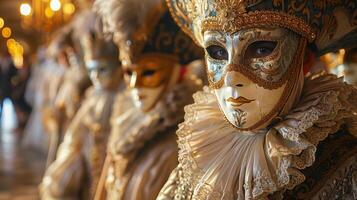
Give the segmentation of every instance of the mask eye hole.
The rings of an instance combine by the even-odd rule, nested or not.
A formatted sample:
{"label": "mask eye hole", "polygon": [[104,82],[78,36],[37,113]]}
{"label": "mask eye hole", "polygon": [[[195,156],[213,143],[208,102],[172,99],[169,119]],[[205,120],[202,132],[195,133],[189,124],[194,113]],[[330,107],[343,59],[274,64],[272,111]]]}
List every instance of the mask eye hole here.
{"label": "mask eye hole", "polygon": [[102,67],[98,69],[98,72],[101,73],[105,72],[107,70],[103,67]]}
{"label": "mask eye hole", "polygon": [[133,72],[130,70],[126,70],[125,73],[127,76],[132,76]]}
{"label": "mask eye hole", "polygon": [[228,60],[228,53],[226,49],[220,46],[216,45],[211,45],[206,48],[206,50],[210,57],[217,60]]}
{"label": "mask eye hole", "polygon": [[249,60],[250,59],[256,58],[260,58],[268,56],[273,52],[277,45],[277,42],[275,41],[256,41],[248,46],[248,47],[245,54],[245,59]]}
{"label": "mask eye hole", "polygon": [[155,74],[156,72],[156,70],[144,70],[142,74],[143,76],[148,77],[149,77]]}

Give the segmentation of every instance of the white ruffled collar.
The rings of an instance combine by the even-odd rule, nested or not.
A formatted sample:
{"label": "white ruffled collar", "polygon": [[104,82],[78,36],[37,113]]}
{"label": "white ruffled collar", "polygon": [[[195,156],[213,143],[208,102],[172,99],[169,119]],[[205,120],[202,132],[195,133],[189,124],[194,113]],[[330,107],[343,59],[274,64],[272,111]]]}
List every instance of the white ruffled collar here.
{"label": "white ruffled collar", "polygon": [[319,142],[337,131],[342,123],[349,121],[352,129],[356,129],[357,97],[357,91],[351,86],[347,85],[331,74],[306,78],[302,96],[298,104],[282,121],[268,129],[262,130],[257,133],[240,133],[226,121],[219,107],[213,92],[206,88],[202,92],[197,92],[194,96],[195,103],[186,107],[185,123],[180,124],[178,132],[180,152],[179,159],[186,181],[190,188],[191,199],[259,199],[277,191],[294,187],[304,181],[304,176],[299,170],[312,165],[315,159],[316,146]]}
{"label": "white ruffled collar", "polygon": [[110,146],[109,150],[116,154],[129,154],[140,148],[149,140],[157,134],[169,128],[177,125],[178,123],[183,121],[184,116],[183,107],[193,101],[191,97],[194,92],[197,91],[200,86],[195,79],[187,78],[175,85],[161,99],[151,111],[147,112],[143,112],[139,109],[133,106],[125,111],[125,112],[113,120],[112,133],[112,137],[109,144]]}

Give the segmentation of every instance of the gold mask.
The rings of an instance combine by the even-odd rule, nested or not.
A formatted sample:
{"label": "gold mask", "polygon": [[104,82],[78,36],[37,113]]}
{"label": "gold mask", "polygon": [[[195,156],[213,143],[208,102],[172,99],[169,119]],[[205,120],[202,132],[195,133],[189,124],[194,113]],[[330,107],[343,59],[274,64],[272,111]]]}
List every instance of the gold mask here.
{"label": "gold mask", "polygon": [[138,88],[142,87],[151,88],[156,88],[167,83],[170,78],[171,72],[172,74],[173,66],[172,68],[173,63],[177,63],[177,60],[175,56],[156,53],[149,53],[141,56],[140,58],[136,63],[129,66],[124,66],[125,75],[124,76],[126,84],[131,88]]}
{"label": "gold mask", "polygon": [[164,54],[158,53],[148,53],[140,56],[138,60],[133,64],[128,65],[124,65],[124,78],[127,86],[130,91],[135,104],[139,108],[146,112],[153,108],[162,95],[165,91],[169,84],[174,72],[175,67],[178,62],[176,57],[171,55]]}

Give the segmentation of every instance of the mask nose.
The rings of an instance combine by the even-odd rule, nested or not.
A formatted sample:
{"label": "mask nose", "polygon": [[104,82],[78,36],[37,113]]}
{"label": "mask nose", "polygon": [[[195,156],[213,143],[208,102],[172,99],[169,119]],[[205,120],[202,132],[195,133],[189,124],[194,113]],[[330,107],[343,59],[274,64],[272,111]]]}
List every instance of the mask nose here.
{"label": "mask nose", "polygon": [[137,87],[138,81],[138,77],[136,72],[133,72],[130,78],[129,86],[130,88],[134,88]]}
{"label": "mask nose", "polygon": [[248,81],[247,83],[245,76],[244,78],[243,75],[238,72],[233,71],[229,71],[224,78],[224,84],[229,87],[240,88],[244,87],[248,85]]}
{"label": "mask nose", "polygon": [[98,79],[99,75],[98,71],[97,70],[93,70],[90,74],[91,79],[94,80]]}

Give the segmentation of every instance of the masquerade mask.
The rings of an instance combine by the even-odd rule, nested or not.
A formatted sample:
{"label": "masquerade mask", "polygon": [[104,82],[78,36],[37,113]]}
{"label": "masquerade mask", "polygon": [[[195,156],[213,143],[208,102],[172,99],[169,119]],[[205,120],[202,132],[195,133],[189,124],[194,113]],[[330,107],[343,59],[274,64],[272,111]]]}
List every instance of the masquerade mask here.
{"label": "masquerade mask", "polygon": [[250,130],[263,128],[272,122],[275,117],[280,116],[287,112],[299,97],[303,83],[302,65],[305,54],[305,47],[308,41],[313,44],[316,56],[342,48],[354,47],[352,40],[356,37],[356,24],[352,22],[353,14],[356,9],[356,5],[352,5],[353,0],[339,1],[333,4],[328,4],[321,6],[311,1],[304,1],[299,3],[299,9],[290,9],[297,8],[296,1],[259,1],[237,0],[167,0],[168,7],[176,22],[198,44],[206,50],[207,70],[210,84],[217,96],[219,104],[229,122],[241,130]]}
{"label": "masquerade mask", "polygon": [[218,100],[220,107],[228,121],[237,128],[241,130],[251,130],[261,128],[268,124],[277,116],[284,106],[289,97],[293,87],[298,80],[299,74],[301,72],[304,48],[306,41],[293,32],[283,28],[252,28],[239,31],[235,33],[231,34],[219,31],[205,31],[203,37],[203,44],[206,51],[207,72],[210,85],[213,88]]}
{"label": "masquerade mask", "polygon": [[95,88],[102,88],[107,89],[118,86],[120,80],[121,74],[121,70],[119,66],[119,62],[116,59],[117,51],[113,43],[107,42],[102,39],[95,37],[95,34],[87,34],[82,37],[80,42],[84,53],[84,58],[85,64],[87,68],[89,76]]}
{"label": "masquerade mask", "polygon": [[103,60],[88,60],[90,61],[86,61],[86,66],[88,71],[89,77],[91,80],[95,88],[102,88],[106,89],[114,87],[118,85],[120,80],[121,75],[121,71],[120,68],[116,62],[112,62]]}
{"label": "masquerade mask", "polygon": [[150,110],[156,103],[160,98],[163,93],[169,84],[171,78],[174,70],[173,64],[178,62],[177,61],[176,57],[168,55],[156,53],[148,53],[140,56],[140,57],[136,63],[124,67],[125,71],[124,79],[130,91],[135,104],[139,108],[146,112]]}

